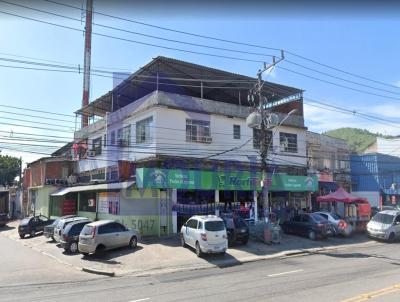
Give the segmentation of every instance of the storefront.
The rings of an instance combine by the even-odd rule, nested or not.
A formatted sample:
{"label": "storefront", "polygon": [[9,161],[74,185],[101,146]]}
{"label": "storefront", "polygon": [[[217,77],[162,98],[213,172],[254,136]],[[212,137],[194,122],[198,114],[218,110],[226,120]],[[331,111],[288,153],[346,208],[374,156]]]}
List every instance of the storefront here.
{"label": "storefront", "polygon": [[[175,169],[138,168],[136,174],[137,187],[145,189],[163,189],[168,191],[171,196],[172,208],[173,231],[177,232],[182,224],[192,215],[219,214],[223,212],[235,211],[246,218],[250,216],[251,210],[255,205],[255,201],[260,198],[261,184],[261,173],[257,172],[243,171],[234,172]],[[316,177],[281,175],[277,174],[272,176],[272,181],[269,189],[272,209],[287,209],[295,206],[300,209],[310,207],[310,192],[317,191],[318,183]]]}

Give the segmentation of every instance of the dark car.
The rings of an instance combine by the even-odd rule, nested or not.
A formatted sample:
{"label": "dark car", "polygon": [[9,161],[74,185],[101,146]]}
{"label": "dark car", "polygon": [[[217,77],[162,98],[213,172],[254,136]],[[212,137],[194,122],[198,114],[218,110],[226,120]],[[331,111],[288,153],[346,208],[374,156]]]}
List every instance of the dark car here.
{"label": "dark car", "polygon": [[81,232],[85,225],[91,222],[90,220],[86,220],[84,221],[79,221],[73,222],[67,225],[63,231],[60,241],[61,246],[66,252],[71,253],[76,253],[80,250],[78,250],[79,236]]}
{"label": "dark car", "polygon": [[61,219],[72,218],[72,217],[76,217],[76,215],[68,215],[60,217],[59,217],[51,224],[44,227],[43,235],[47,238],[51,238],[54,242],[54,229],[57,224],[58,224]]}
{"label": "dark car", "polygon": [[239,242],[243,244],[247,244],[249,237],[249,228],[246,222],[242,218],[238,216],[228,215],[222,215],[221,218],[222,218],[224,222],[226,227],[228,240],[228,244],[231,245],[237,242]]}
{"label": "dark car", "polygon": [[0,213],[0,226],[5,226],[8,222],[8,218],[7,214],[3,213]]}
{"label": "dark car", "polygon": [[35,216],[24,218],[20,223],[19,228],[18,226],[18,231],[20,238],[24,238],[29,233],[30,237],[34,237],[38,232],[43,232],[45,226],[52,224],[54,221],[53,219],[49,219],[42,215],[38,215],[40,216]]}
{"label": "dark car", "polygon": [[303,236],[307,237],[312,240],[319,238],[325,238],[333,234],[331,224],[326,219],[321,216],[317,214],[301,214],[295,216],[290,220],[282,224],[282,228],[285,233],[290,234],[294,234]]}

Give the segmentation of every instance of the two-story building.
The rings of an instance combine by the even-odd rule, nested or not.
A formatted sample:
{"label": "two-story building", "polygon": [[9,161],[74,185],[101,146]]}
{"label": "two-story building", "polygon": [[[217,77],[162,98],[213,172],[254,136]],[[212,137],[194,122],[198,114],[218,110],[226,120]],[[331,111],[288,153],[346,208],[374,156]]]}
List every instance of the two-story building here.
{"label": "two-story building", "polygon": [[[232,209],[241,210],[245,215],[251,206],[255,207],[261,191],[260,158],[260,130],[248,128],[246,118],[254,109],[247,96],[257,79],[164,57],[157,57],[109,92],[81,109],[76,113],[90,116],[94,122],[76,132],[72,148],[73,156],[77,161],[77,181],[87,185],[63,189],[52,195],[57,196],[74,193],[78,202],[78,214],[93,218],[115,218],[129,226],[139,228],[143,235],[159,235],[177,232],[185,219],[194,214],[216,213]],[[310,192],[317,189],[316,177],[307,175],[306,132],[304,124],[302,91],[291,87],[265,82],[263,92],[279,121],[279,126],[267,131],[270,208],[284,213],[287,207],[305,208],[310,205]]]}

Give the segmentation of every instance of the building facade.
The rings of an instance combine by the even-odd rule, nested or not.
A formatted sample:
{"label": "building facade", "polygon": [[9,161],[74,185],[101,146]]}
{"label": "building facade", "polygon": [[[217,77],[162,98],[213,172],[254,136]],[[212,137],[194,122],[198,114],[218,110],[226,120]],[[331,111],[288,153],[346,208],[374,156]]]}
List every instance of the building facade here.
{"label": "building facade", "polygon": [[[76,165],[76,185],[51,193],[52,197],[61,201],[67,199],[76,200],[78,214],[94,219],[110,218],[119,220],[129,227],[138,228],[143,235],[160,235],[176,233],[187,218],[194,214],[217,214],[223,211],[236,211],[248,216],[252,207],[261,216],[265,209],[258,208],[261,191],[260,155],[260,131],[246,126],[246,118],[254,109],[247,99],[248,90],[255,84],[255,79],[182,61],[162,57],[158,57],[103,96],[81,109],[77,113],[91,116],[95,122],[75,132],[71,153]],[[263,93],[271,100],[270,104],[281,125],[268,131],[269,210],[274,212],[282,219],[286,219],[291,209],[304,209],[310,207],[310,193],[317,190],[317,178],[307,173],[306,134],[303,112],[302,91],[291,87],[265,82]],[[287,116],[295,108],[295,114]]]}

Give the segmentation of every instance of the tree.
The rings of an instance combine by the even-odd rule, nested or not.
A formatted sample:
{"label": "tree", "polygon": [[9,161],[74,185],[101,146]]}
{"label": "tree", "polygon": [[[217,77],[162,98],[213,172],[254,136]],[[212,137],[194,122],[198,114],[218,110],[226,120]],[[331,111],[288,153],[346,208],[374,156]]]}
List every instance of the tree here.
{"label": "tree", "polygon": [[0,155],[0,185],[12,185],[16,176],[19,175],[20,169],[20,160],[19,158],[6,155],[4,156]]}

